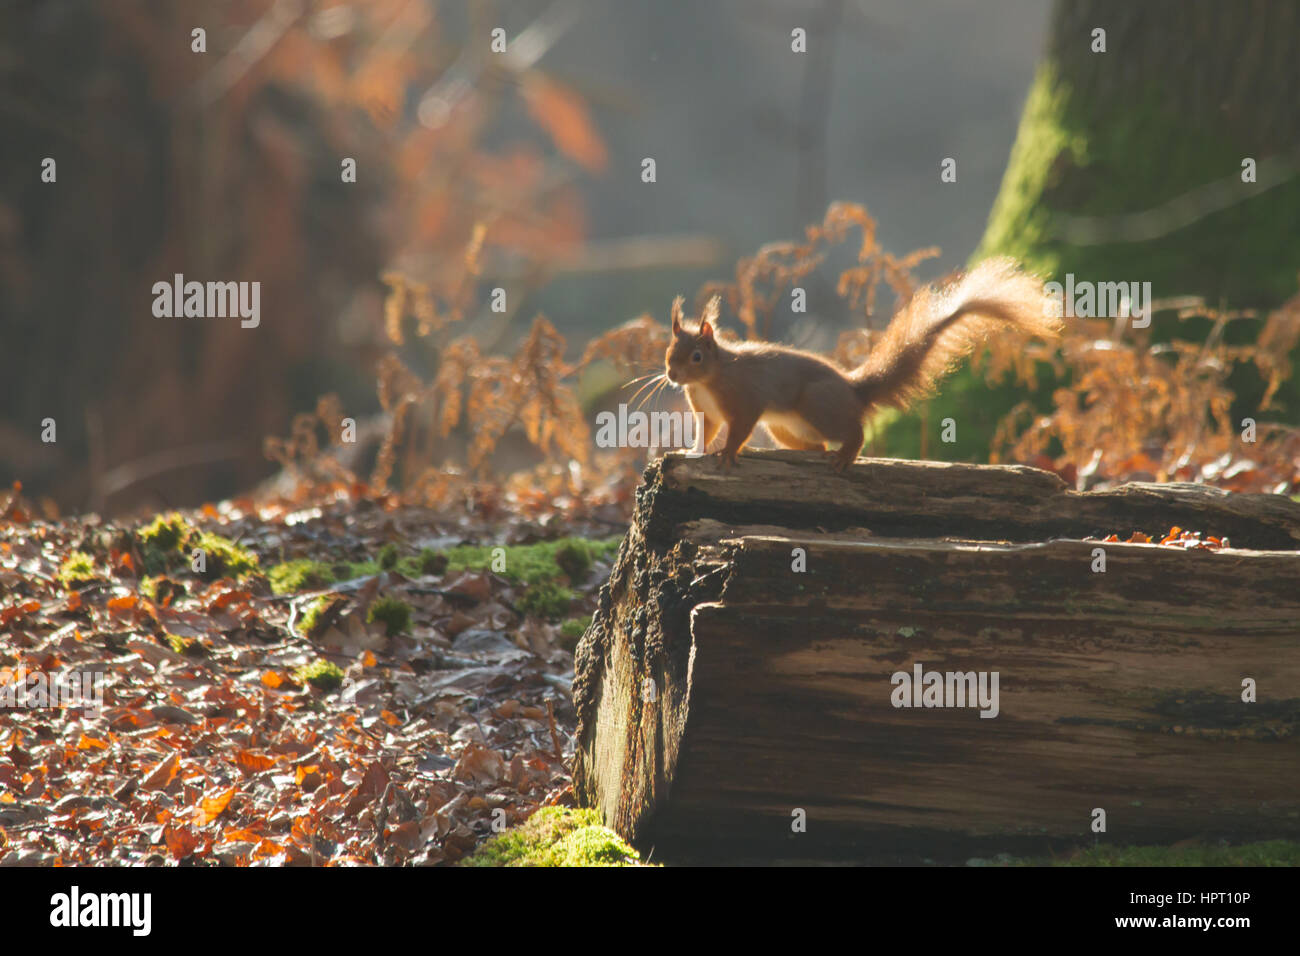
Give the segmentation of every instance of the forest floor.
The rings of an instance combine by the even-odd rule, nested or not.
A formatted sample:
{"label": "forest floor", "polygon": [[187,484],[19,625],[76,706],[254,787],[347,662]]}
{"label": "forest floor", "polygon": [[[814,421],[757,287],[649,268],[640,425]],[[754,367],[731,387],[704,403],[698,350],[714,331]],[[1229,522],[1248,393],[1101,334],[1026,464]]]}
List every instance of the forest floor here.
{"label": "forest floor", "polygon": [[522,822],[541,806],[573,804],[568,768],[576,720],[570,698],[572,654],[625,527],[617,513],[586,521],[456,518],[345,493],[322,503],[258,507],[244,500],[122,525],[90,517],[41,522],[25,511],[15,488],[0,523],[0,691],[7,705],[0,723],[0,864],[309,865],[456,863],[489,836]]}

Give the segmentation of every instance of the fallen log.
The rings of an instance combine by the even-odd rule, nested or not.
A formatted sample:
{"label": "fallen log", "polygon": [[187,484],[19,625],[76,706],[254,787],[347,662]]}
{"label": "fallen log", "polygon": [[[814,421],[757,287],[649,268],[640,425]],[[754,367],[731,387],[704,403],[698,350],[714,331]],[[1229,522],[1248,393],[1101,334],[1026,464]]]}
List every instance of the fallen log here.
{"label": "fallen log", "polygon": [[[1198,837],[1300,837],[1300,507],[1281,496],[1229,495],[1199,486],[1130,484],[1108,492],[1074,493],[1056,475],[1028,468],[864,459],[837,476],[817,454],[784,451],[746,455],[730,474],[711,460],[671,454],[648,467],[631,527],[575,660],[574,696],[579,717],[574,773],[576,793],[626,839],[667,859],[953,859],[984,852],[1040,852],[1101,841],[1134,844]],[[1211,551],[1083,539],[1165,533],[1174,525],[1230,539],[1232,547]]]}

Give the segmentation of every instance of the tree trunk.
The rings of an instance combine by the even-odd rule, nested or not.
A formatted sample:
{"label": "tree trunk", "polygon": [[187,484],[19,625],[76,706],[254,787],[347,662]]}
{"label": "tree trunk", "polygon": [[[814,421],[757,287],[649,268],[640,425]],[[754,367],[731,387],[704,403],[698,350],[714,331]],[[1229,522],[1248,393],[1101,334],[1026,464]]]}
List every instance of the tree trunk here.
{"label": "tree trunk", "polygon": [[[1300,836],[1300,506],[1280,497],[1223,494],[1190,485],[1129,485],[1110,492],[1075,493],[1051,474],[1027,468],[870,460],[836,476],[817,454],[775,452],[743,457],[735,472],[723,474],[713,460],[667,456],[648,470],[636,517],[576,658],[575,701],[580,716],[574,782],[582,803],[602,808],[607,824],[661,859],[957,859],[980,852],[1037,852],[1098,841],[1134,844],[1202,837]],[[918,667],[943,674],[997,674],[996,716],[980,717],[981,706],[900,706],[899,676]],[[1214,551],[1079,539],[1143,531],[1156,537],[1175,525],[1230,538],[1233,548]],[[1257,686],[1257,702],[1242,701],[1247,677]],[[1106,832],[1093,832],[1098,808],[1105,811]]]}
{"label": "tree trunk", "polygon": [[[1300,211],[1300,126],[1294,106],[1300,96],[1300,8],[1284,0],[1231,4],[1202,0],[1158,0],[1137,4],[1114,0],[1070,0],[1055,7],[1045,54],[1029,96],[1005,176],[980,253],[1017,255],[1046,273],[1096,281],[1151,280],[1155,297],[1201,294],[1213,305],[1275,307],[1295,293],[1300,241],[1293,226]],[[1241,182],[1243,158],[1257,160],[1257,182]],[[1093,30],[1105,30],[1105,52],[1094,52]]]}
{"label": "tree trunk", "polygon": [[[1028,97],[1008,166],[976,259],[992,255],[1014,255],[1045,276],[1092,282],[1145,281],[1156,300],[1199,295],[1212,307],[1274,309],[1296,293],[1300,251],[1300,153],[1300,6],[1286,0],[1222,3],[1211,0],[1068,0],[1055,6],[1045,54]],[[1263,382],[1243,369],[1232,378],[1241,410],[1254,409],[1263,393]],[[1294,420],[1300,409],[1300,383],[1292,379],[1276,396],[1280,421]],[[1184,328],[1171,318],[1157,319],[1157,340],[1206,334],[1209,322]],[[1236,322],[1226,336],[1231,345],[1252,342],[1256,328]],[[1243,182],[1243,160],[1255,160],[1255,180]],[[1105,52],[1094,52],[1094,30],[1105,30]]]}

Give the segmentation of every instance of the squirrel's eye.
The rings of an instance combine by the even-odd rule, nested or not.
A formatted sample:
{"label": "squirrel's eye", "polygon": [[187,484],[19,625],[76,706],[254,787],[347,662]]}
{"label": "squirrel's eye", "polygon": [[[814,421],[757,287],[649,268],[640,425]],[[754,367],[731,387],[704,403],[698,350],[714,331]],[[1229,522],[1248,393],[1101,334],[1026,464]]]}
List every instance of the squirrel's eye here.
{"label": "squirrel's eye", "polygon": [[701,350],[697,350],[692,353],[691,360],[694,363],[698,363],[702,362],[703,356]]}

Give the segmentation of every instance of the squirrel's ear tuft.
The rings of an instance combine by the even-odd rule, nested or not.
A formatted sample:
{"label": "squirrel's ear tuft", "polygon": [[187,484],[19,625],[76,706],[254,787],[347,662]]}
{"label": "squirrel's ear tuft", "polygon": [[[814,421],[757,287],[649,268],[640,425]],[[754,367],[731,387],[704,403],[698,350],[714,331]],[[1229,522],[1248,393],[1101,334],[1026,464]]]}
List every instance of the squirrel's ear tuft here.
{"label": "squirrel's ear tuft", "polygon": [[710,324],[716,324],[720,316],[720,304],[721,298],[718,294],[709,299],[702,314],[702,322],[706,322]]}
{"label": "squirrel's ear tuft", "polygon": [[673,334],[677,335],[681,333],[682,329],[681,323],[684,300],[682,296],[677,296],[672,303],[671,316]]}

